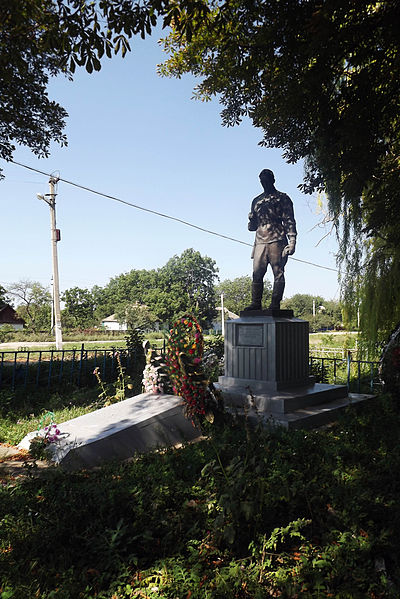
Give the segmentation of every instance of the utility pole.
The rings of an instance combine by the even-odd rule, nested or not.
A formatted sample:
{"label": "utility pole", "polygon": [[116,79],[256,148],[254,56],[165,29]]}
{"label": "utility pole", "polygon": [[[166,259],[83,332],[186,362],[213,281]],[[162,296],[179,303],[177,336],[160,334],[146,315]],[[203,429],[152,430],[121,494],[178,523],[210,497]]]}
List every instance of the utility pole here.
{"label": "utility pole", "polygon": [[53,277],[52,275],[51,282],[51,294],[52,298],[51,309],[51,331],[53,334],[55,325],[54,320],[54,290],[53,281]]}
{"label": "utility pole", "polygon": [[224,307],[224,295],[225,294],[221,293],[221,312],[222,330],[222,335],[224,338],[225,334],[225,326]]}
{"label": "utility pole", "polygon": [[45,195],[37,194],[38,199],[43,200],[49,205],[50,209],[51,238],[52,250],[53,282],[53,295],[54,317],[55,331],[56,349],[61,350],[62,348],[62,339],[61,316],[60,304],[59,281],[58,262],[57,243],[60,239],[59,230],[56,229],[56,224],[55,199],[56,195],[55,190],[55,186],[59,179],[50,175],[49,184],[49,189],[50,193]]}

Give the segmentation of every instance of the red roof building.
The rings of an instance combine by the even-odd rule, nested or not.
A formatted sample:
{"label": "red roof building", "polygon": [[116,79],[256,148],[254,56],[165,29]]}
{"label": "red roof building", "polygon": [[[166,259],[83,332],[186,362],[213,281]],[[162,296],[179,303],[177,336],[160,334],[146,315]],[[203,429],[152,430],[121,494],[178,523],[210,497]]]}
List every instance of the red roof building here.
{"label": "red roof building", "polygon": [[20,330],[24,328],[25,321],[17,316],[16,312],[11,306],[7,304],[3,304],[0,308],[0,327],[6,325],[10,325],[16,330]]}

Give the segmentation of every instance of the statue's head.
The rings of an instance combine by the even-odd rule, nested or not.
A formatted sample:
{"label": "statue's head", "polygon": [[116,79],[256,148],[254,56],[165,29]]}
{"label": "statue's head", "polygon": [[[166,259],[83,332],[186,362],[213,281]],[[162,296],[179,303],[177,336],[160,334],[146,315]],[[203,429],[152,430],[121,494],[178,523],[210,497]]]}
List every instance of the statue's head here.
{"label": "statue's head", "polygon": [[274,175],[272,171],[268,169],[263,169],[260,173],[259,177],[260,181],[263,186],[265,185],[269,186],[274,184],[275,183],[275,179]]}

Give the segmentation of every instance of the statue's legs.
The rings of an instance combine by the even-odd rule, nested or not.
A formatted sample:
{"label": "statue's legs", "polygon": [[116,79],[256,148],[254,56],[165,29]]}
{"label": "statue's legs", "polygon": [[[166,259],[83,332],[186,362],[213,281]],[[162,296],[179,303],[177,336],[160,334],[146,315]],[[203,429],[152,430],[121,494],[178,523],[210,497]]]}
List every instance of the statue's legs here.
{"label": "statue's legs", "polygon": [[271,303],[269,308],[275,308],[279,309],[285,286],[284,269],[288,257],[282,258],[282,251],[286,245],[286,241],[280,241],[267,244],[257,244],[254,249],[253,268],[252,299],[251,305],[245,308],[246,311],[251,310],[262,310],[263,279],[269,263],[271,265],[274,276],[274,283]]}
{"label": "statue's legs", "polygon": [[254,247],[253,266],[252,300],[250,306],[246,307],[244,311],[255,310],[262,310],[262,305],[263,283],[263,278],[266,272],[268,263],[268,253],[266,245],[262,244],[259,244]]}
{"label": "statue's legs", "polygon": [[269,259],[274,275],[274,281],[271,301],[269,309],[280,309],[280,303],[283,296],[285,285],[284,269],[287,262],[287,255],[282,259],[282,252],[287,242],[277,242],[270,244],[269,255]]}

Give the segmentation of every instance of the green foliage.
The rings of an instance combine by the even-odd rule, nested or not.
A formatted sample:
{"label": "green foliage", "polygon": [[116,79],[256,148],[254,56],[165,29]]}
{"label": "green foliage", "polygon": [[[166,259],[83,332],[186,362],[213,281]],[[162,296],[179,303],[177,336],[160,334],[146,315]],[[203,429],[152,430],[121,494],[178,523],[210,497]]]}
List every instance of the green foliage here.
{"label": "green foliage", "polygon": [[83,289],[76,287],[68,289],[63,293],[61,298],[65,303],[65,308],[63,311],[63,322],[67,319],[68,328],[88,328],[94,324],[95,324],[94,313],[96,305],[92,293],[87,289]]}
{"label": "green foliage", "polygon": [[[151,33],[157,22],[157,16],[161,16],[165,26],[173,19],[178,23],[180,8],[167,2],[151,1],[141,3],[121,2],[117,0],[104,0],[95,3],[78,0],[15,0],[0,4],[0,53],[2,57],[0,76],[2,93],[0,103],[0,157],[6,160],[11,159],[16,144],[27,145],[37,156],[48,156],[50,144],[53,140],[65,146],[66,140],[63,130],[67,113],[59,104],[48,97],[48,82],[50,77],[64,74],[71,80],[77,67],[84,67],[88,73],[101,70],[101,60],[120,53],[123,58],[130,47],[128,39],[138,34],[143,38]],[[186,6],[188,14],[201,14],[207,9],[198,2],[188,2]]]}
{"label": "green foliage", "polygon": [[26,434],[39,429],[44,414],[51,410],[54,414],[54,419],[58,422],[63,422],[87,413],[96,409],[98,392],[96,388],[80,390],[70,385],[66,385],[55,392],[47,389],[30,390],[28,394],[24,388],[13,391],[7,390],[0,390],[0,443],[10,443],[15,445],[21,441]]}
{"label": "green foliage", "polygon": [[154,326],[157,320],[156,315],[144,305],[136,304],[127,305],[123,310],[116,313],[122,323],[124,320],[127,324],[129,329],[139,329],[145,331],[151,330]]}
{"label": "green foliage", "polygon": [[204,344],[203,367],[207,379],[212,382],[217,382],[219,376],[224,374],[224,338],[220,335],[210,335],[204,338]]}
{"label": "green foliage", "polygon": [[138,329],[131,329],[125,338],[129,360],[129,365],[126,370],[128,375],[130,376],[130,381],[132,391],[131,395],[135,395],[141,393],[142,389],[142,381],[143,373],[146,363],[146,359],[144,349],[144,333]]}
{"label": "green foliage", "polygon": [[11,325],[0,325],[0,343],[3,343],[12,340],[14,332],[14,327]]}
{"label": "green foliage", "polygon": [[42,477],[29,476],[0,487],[0,589],[12,589],[15,597],[46,599],[58,594],[66,599],[101,597],[131,598],[141,596],[170,599],[262,599],[303,596],[310,599],[325,597],[397,599],[400,592],[400,563],[397,544],[400,532],[399,483],[395,474],[400,466],[400,417],[397,402],[383,396],[367,407],[350,409],[341,422],[326,430],[289,432],[282,429],[250,429],[242,419],[228,419],[210,431],[209,438],[183,448],[145,454],[127,463],[75,474],[51,469]]}
{"label": "green foliage", "polygon": [[0,308],[5,304],[10,304],[9,299],[7,295],[7,291],[1,284],[0,286]]}
{"label": "green foliage", "polygon": [[165,306],[157,309],[159,300],[155,297],[155,313],[164,321],[170,322],[184,312],[193,314],[199,319],[201,326],[206,327],[216,317],[214,282],[218,277],[216,262],[207,256],[203,256],[197,251],[191,248],[184,251],[181,255],[172,257],[158,272],[158,285],[169,299],[169,307]]}
{"label": "green foliage", "polygon": [[358,306],[360,307],[360,326],[363,336],[363,345],[371,356],[379,357],[382,347],[387,340],[391,332],[400,320],[400,253],[398,244],[391,246],[383,239],[368,240],[365,246],[362,269],[357,271],[354,264],[349,264],[348,270],[349,274],[345,281],[347,298],[347,318],[355,320]]}
{"label": "green foliage", "polygon": [[215,304],[214,282],[217,277],[217,268],[214,260],[190,248],[186,250],[179,256],[174,256],[162,267],[156,270],[134,270],[117,276],[111,279],[108,285],[103,288],[96,287],[91,290],[97,304],[96,315],[100,319],[114,313],[120,314],[122,320],[127,316],[138,329],[141,324],[145,328],[151,328],[156,319],[163,323],[170,324],[182,313],[189,312],[196,314],[202,324],[208,325],[216,315]]}
{"label": "green foliage", "polygon": [[130,272],[121,274],[115,277],[111,278],[109,283],[103,288],[95,285],[92,289],[92,294],[96,302],[96,316],[99,320],[114,313],[124,313],[126,307],[135,304],[145,305],[151,307],[147,300],[147,295],[153,288],[157,286],[156,270],[131,270]]}
{"label": "green foliage", "polygon": [[204,338],[204,351],[211,351],[215,353],[218,358],[224,358],[224,337],[221,335],[210,335],[205,337]]}
{"label": "green foliage", "polygon": [[[50,101],[46,91],[49,75],[55,75],[63,70],[59,61],[62,50],[61,40],[64,35],[63,29],[58,29],[59,21],[57,14],[56,4],[50,0],[17,0],[10,4],[2,3],[0,10],[0,51],[2,58],[2,66],[0,72],[2,92],[0,106],[0,158],[10,159],[15,148],[14,142],[26,145],[39,156],[47,155],[51,139],[65,145],[65,137],[62,132],[67,114],[64,109],[55,102]],[[50,44],[59,41],[59,52]]]}
{"label": "green foliage", "polygon": [[384,387],[386,391],[392,393],[395,397],[399,397],[400,391],[400,323],[392,334],[383,352],[380,367],[381,365],[381,377],[384,383]]}
{"label": "green foliage", "polygon": [[134,390],[134,383],[131,382],[131,378],[125,375],[126,368],[122,367],[120,352],[115,352],[115,358],[117,362],[117,379],[111,383],[107,384],[102,380],[99,367],[96,367],[93,372],[99,385],[100,391],[99,396],[98,394],[99,401],[96,407],[98,408],[105,407],[126,399],[127,390]]}
{"label": "green foliage", "polygon": [[319,296],[315,296],[308,294],[296,294],[282,301],[281,305],[282,309],[292,309],[295,317],[303,319],[309,322],[310,328],[310,332],[315,332],[324,328],[329,329],[338,328],[342,328],[342,319],[341,306],[339,302],[332,300],[327,300]]}
{"label": "green foliage", "polygon": [[34,332],[45,330],[50,330],[51,324],[51,295],[48,289],[38,282],[26,280],[22,280],[9,286],[7,292],[18,302],[17,313],[18,317],[23,318],[28,329]]}
{"label": "green foliage", "polygon": [[[314,377],[316,383],[332,384],[333,380],[333,363],[328,361],[323,361],[317,360],[311,362],[309,372],[310,376]],[[346,367],[346,363],[344,361],[344,367]]]}

